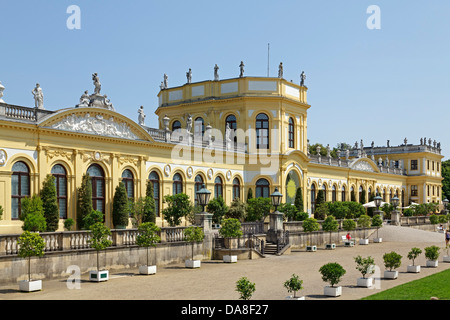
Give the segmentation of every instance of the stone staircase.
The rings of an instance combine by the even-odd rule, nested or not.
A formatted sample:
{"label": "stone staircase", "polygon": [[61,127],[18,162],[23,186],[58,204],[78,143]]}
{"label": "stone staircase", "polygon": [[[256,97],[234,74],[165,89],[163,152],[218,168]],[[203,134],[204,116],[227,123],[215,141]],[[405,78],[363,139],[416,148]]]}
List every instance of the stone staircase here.
{"label": "stone staircase", "polygon": [[264,254],[267,255],[276,255],[277,253],[277,245],[274,243],[266,242],[264,249]]}

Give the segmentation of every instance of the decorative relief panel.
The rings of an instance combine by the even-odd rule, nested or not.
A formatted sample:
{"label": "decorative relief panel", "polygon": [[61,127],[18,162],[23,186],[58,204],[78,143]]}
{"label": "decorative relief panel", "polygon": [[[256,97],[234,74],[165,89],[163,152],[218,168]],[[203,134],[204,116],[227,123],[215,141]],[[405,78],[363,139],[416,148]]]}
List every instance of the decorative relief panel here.
{"label": "decorative relief panel", "polygon": [[368,162],[364,161],[359,161],[352,165],[351,164],[351,168],[355,170],[370,172],[376,172],[373,168]]}
{"label": "decorative relief panel", "polygon": [[99,114],[91,116],[88,112],[83,116],[73,114],[66,117],[59,122],[52,125],[51,128],[60,130],[91,134],[137,140],[139,138],[131,131],[129,126],[125,122],[120,123],[116,122],[114,118],[104,119],[102,115]]}

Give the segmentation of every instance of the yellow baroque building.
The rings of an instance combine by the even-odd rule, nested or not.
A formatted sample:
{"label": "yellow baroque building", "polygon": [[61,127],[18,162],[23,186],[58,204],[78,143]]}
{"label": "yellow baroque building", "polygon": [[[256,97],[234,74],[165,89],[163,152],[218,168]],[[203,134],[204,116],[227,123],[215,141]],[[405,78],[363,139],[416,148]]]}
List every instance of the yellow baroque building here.
{"label": "yellow baroque building", "polygon": [[276,187],[284,196],[283,202],[293,202],[297,188],[301,187],[306,211],[312,214],[318,189],[325,190],[326,201],[349,201],[352,193],[368,202],[369,193],[379,193],[387,203],[393,196],[399,196],[403,207],[411,203],[436,202],[441,203],[441,145],[424,138],[417,144],[408,144],[378,147],[358,144],[348,150],[342,150],[338,156],[310,154],[307,132],[307,87],[287,81],[281,77],[248,77],[243,75],[238,78],[198,82],[170,88],[162,83],[156,113],[160,128],[146,127],[142,113],[136,122],[118,113],[96,86],[95,94],[82,96],[78,106],[55,111],[19,106],[0,101],[0,204],[4,210],[0,223],[0,234],[21,233],[20,199],[39,193],[46,175],[51,173],[56,179],[60,217],[60,231],[66,218],[77,219],[77,190],[81,185],[83,175],[89,173],[92,183],[94,208],[105,213],[106,224],[112,228],[112,201],[116,187],[122,180],[127,188],[128,196],[136,199],[145,195],[147,180],[152,181],[157,208],[157,225],[167,226],[162,213],[164,196],[184,192],[194,201],[196,191],[204,184],[212,193],[212,197],[222,196],[228,205],[236,198],[246,199],[248,190],[252,188],[253,196],[269,197]]}

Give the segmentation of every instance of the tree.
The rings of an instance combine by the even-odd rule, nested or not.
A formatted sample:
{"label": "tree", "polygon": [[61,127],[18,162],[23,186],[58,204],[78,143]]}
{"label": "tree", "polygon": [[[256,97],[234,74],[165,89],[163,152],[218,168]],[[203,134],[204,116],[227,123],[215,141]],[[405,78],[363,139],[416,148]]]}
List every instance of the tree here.
{"label": "tree", "polygon": [[234,218],[239,220],[240,221],[244,221],[246,213],[247,207],[246,203],[242,202],[239,198],[235,198],[232,202],[228,211],[226,215],[225,214],[225,218]]}
{"label": "tree", "polygon": [[309,233],[310,233],[310,244],[312,241],[311,236],[312,238],[312,232],[317,231],[320,229],[320,225],[315,218],[308,218],[303,221],[303,231]]}
{"label": "tree", "polygon": [[372,223],[372,219],[367,215],[361,215],[358,220],[358,226],[363,228],[364,230],[364,238],[366,238],[366,236],[365,229],[370,227]]}
{"label": "tree", "polygon": [[18,240],[18,256],[24,258],[28,258],[28,281],[31,281],[30,261],[32,256],[38,256],[40,257],[44,255],[45,242],[39,234],[30,232],[28,231],[24,231]]}
{"label": "tree", "polygon": [[346,271],[340,264],[336,263],[330,263],[323,265],[319,270],[319,271],[322,275],[322,280],[331,284],[332,287],[340,282],[343,275],[345,275]]}
{"label": "tree", "polygon": [[236,290],[240,295],[240,299],[245,300],[250,300],[252,296],[255,291],[255,283],[250,282],[246,277],[243,277],[237,281],[236,284]]}
{"label": "tree", "polygon": [[77,202],[77,222],[80,229],[87,229],[83,224],[83,218],[87,215],[91,213],[93,209],[92,202],[92,187],[90,179],[89,174],[85,174],[82,178],[82,184],[77,190],[78,197]]}
{"label": "tree", "polygon": [[322,224],[322,227],[323,231],[331,233],[330,234],[330,244],[331,242],[331,238],[332,232],[337,231],[339,227],[339,224],[334,217],[335,216],[328,216],[324,221]]}
{"label": "tree", "polygon": [[20,218],[23,222],[22,229],[25,231],[42,232],[46,231],[47,227],[46,222],[44,215],[44,211],[42,201],[40,197],[34,194],[31,198],[23,198],[21,201],[21,207],[22,209]]}
{"label": "tree", "polygon": [[220,224],[224,216],[226,216],[229,210],[229,208],[225,203],[221,195],[217,198],[215,198],[210,201],[207,206],[207,212],[213,214],[213,215],[212,219],[214,224],[215,223]]}
{"label": "tree", "polygon": [[422,252],[422,250],[416,247],[415,247],[413,248],[412,248],[410,252],[409,252],[407,256],[410,261],[411,259],[414,267],[414,261]]}
{"label": "tree", "polygon": [[367,202],[365,201],[366,195],[366,191],[363,189],[361,193],[361,195],[359,201],[361,204],[365,204]]}
{"label": "tree", "polygon": [[355,261],[357,265],[356,269],[361,272],[361,273],[364,279],[367,274],[372,274],[375,272],[374,265],[374,259],[371,257],[363,258],[359,255],[353,259],[355,260]]}
{"label": "tree", "polygon": [[181,193],[174,195],[168,195],[164,197],[164,200],[169,206],[162,211],[164,218],[169,224],[171,227],[179,225],[181,222],[182,217],[186,217],[193,210],[193,206],[189,199],[189,196],[183,193]]}
{"label": "tree", "polygon": [[90,213],[83,218],[83,224],[84,228],[89,229],[90,229],[90,227],[96,223],[101,222],[102,224],[104,220],[104,216],[102,212],[94,210],[92,210],[91,213]]}
{"label": "tree", "polygon": [[296,221],[299,212],[296,206],[289,203],[285,203],[280,205],[278,210],[284,214],[284,218],[285,216],[287,219],[287,221]]}
{"label": "tree", "polygon": [[377,229],[377,239],[378,237],[378,231],[381,226],[382,228],[383,222],[383,220],[381,216],[377,214],[378,215],[373,216],[372,221],[371,227],[372,225],[372,227],[376,227]]}
{"label": "tree", "polygon": [[[222,237],[227,238],[229,239],[229,243],[231,238],[236,238],[240,237],[244,234],[243,233],[241,229],[241,224],[239,220],[235,219],[225,219],[219,231],[219,233]],[[230,254],[231,256],[231,244],[229,244]]]}
{"label": "tree", "polygon": [[272,206],[270,198],[265,198],[259,197],[257,198],[253,198],[248,200],[246,221],[259,221],[264,220],[264,219],[270,212]]}
{"label": "tree", "polygon": [[142,222],[151,222],[156,223],[156,205],[154,197],[153,181],[148,181],[146,187],[146,194],[144,200],[144,208],[143,213]]}
{"label": "tree", "polygon": [[350,211],[349,207],[344,203],[346,202],[341,202],[335,201],[337,202],[329,203],[329,213],[335,217],[337,219],[344,219],[349,215]]}
{"label": "tree", "polygon": [[149,266],[149,247],[156,247],[156,243],[160,242],[161,238],[157,235],[160,231],[160,228],[156,226],[153,222],[144,222],[138,226],[138,234],[136,238],[136,244],[141,247],[146,247],[146,265]]}
{"label": "tree", "polygon": [[284,287],[287,289],[288,293],[294,292],[292,293],[294,293],[293,297],[296,298],[296,293],[302,289],[303,289],[302,284],[303,284],[303,280],[300,280],[298,275],[293,274],[290,279],[286,280],[284,283]]}
{"label": "tree", "polygon": [[119,182],[119,185],[116,187],[115,192],[113,199],[112,212],[113,221],[113,225],[117,228],[122,228],[128,226],[129,208],[128,197],[125,185],[123,182]]}
{"label": "tree", "polygon": [[397,253],[393,251],[392,252],[383,254],[383,258],[385,267],[391,271],[394,269],[398,268],[401,266],[401,262],[402,256]]}
{"label": "tree", "polygon": [[446,199],[444,198],[450,199],[450,159],[441,162],[441,174],[443,178],[442,185],[442,199]]}
{"label": "tree", "polygon": [[298,187],[296,191],[296,194],[294,202],[294,206],[297,208],[298,212],[303,212],[304,209],[303,196],[301,187]]}
{"label": "tree", "polygon": [[327,216],[329,213],[329,209],[328,203],[326,203],[324,202],[316,206],[314,214],[314,217],[319,220],[324,220]]}
{"label": "tree", "polygon": [[247,194],[247,204],[249,200],[253,198],[253,192],[251,188],[249,188]]}
{"label": "tree", "polygon": [[319,189],[317,194],[315,206],[316,208],[321,204],[325,202],[324,191],[321,189]]}
{"label": "tree", "polygon": [[356,198],[354,190],[351,190],[351,197],[350,198],[351,202],[356,202]]}
{"label": "tree", "polygon": [[43,183],[43,187],[40,193],[41,198],[43,203],[43,212],[46,222],[46,231],[50,232],[54,232],[58,229],[59,217],[59,209],[57,199],[57,192],[55,182],[55,176],[48,174],[45,179]]}
{"label": "tree", "polygon": [[350,231],[355,229],[356,225],[355,221],[351,219],[345,219],[343,222],[343,229],[349,232]]}
{"label": "tree", "polygon": [[199,227],[189,226],[184,232],[185,240],[191,243],[192,247],[192,261],[194,258],[194,243],[203,241],[204,237],[203,229]]}
{"label": "tree", "polygon": [[111,237],[111,230],[107,227],[101,222],[98,222],[89,227],[92,237],[88,240],[90,244],[90,247],[96,250],[97,252],[97,271],[101,271],[99,269],[99,251],[104,250],[108,247],[112,245],[112,241],[108,239],[110,235]]}

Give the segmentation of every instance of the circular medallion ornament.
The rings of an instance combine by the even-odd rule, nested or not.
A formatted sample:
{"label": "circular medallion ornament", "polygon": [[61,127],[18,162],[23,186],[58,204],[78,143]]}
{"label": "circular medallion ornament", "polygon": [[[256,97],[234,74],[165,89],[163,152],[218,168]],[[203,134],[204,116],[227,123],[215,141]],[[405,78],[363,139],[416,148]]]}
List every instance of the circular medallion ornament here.
{"label": "circular medallion ornament", "polygon": [[164,172],[166,176],[169,176],[171,171],[171,169],[170,165],[166,165],[164,168]]}
{"label": "circular medallion ornament", "polygon": [[231,174],[232,175],[230,170],[228,170],[226,174],[226,177],[229,182],[231,178]]}
{"label": "circular medallion ornament", "polygon": [[1,149],[0,150],[0,166],[4,166],[6,164],[7,160],[7,154],[5,150]]}
{"label": "circular medallion ornament", "polygon": [[212,169],[208,169],[207,174],[209,179],[212,179],[213,174],[213,170]]}
{"label": "circular medallion ornament", "polygon": [[190,168],[187,168],[186,173],[189,179],[190,178],[191,178],[193,174],[193,170],[192,167],[188,167]]}
{"label": "circular medallion ornament", "polygon": [[97,161],[101,160],[101,153],[99,152],[95,152],[94,157],[95,160]]}

